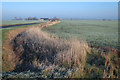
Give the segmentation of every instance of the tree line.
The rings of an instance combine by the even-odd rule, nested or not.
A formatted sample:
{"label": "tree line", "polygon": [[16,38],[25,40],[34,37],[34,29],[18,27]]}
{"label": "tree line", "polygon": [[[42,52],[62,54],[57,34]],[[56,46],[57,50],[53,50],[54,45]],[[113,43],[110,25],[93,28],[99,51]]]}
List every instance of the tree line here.
{"label": "tree line", "polygon": [[13,21],[14,20],[40,20],[36,17],[32,17],[24,18],[18,17],[14,17]]}

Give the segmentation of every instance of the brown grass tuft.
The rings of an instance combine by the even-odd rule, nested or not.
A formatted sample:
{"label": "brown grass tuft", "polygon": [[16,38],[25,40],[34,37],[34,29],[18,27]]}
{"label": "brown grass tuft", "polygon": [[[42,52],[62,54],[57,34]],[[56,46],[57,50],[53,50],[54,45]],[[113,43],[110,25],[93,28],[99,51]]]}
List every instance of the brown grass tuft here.
{"label": "brown grass tuft", "polygon": [[120,77],[119,74],[119,68],[120,70],[119,65],[119,60],[118,55],[113,53],[114,52],[110,52],[106,54],[101,54],[101,56],[105,57],[105,65],[106,69],[104,69],[103,79],[104,78],[119,78]]}
{"label": "brown grass tuft", "polygon": [[[23,70],[21,71],[28,70],[33,70],[35,69],[34,65],[35,67],[34,63],[40,64],[42,63],[46,63],[48,66],[48,64],[63,65],[65,64],[70,67],[81,67],[82,70],[84,66],[86,61],[86,54],[88,50],[89,52],[89,48],[86,42],[82,41],[79,41],[75,39],[69,41],[56,39],[52,37],[46,33],[41,31],[40,28],[32,28],[30,29],[25,31],[17,35],[13,41],[14,52],[16,53],[16,58],[18,62],[15,71]],[[40,66],[35,66],[38,67]]]}
{"label": "brown grass tuft", "polygon": [[86,57],[87,53],[86,55],[87,51],[89,51],[89,48],[86,42],[84,41],[80,41],[76,39],[73,39],[71,40],[67,42],[66,42],[69,46],[69,48],[68,49],[58,53],[56,59],[57,63],[62,64],[68,65],[70,67],[74,67],[72,66],[77,67],[78,67],[82,69],[83,69],[86,61]]}

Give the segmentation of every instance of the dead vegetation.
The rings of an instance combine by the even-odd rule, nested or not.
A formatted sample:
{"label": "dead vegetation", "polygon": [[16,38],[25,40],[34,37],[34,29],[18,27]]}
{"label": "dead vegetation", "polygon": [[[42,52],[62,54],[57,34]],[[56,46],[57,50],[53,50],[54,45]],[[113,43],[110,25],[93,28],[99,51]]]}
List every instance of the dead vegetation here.
{"label": "dead vegetation", "polygon": [[119,59],[118,55],[112,52],[104,53],[106,52],[101,52],[98,50],[94,48],[92,48],[90,52],[92,53],[90,54],[88,54],[87,57],[86,65],[85,70],[84,77],[87,78],[91,77],[92,78],[119,78],[120,77],[119,72],[120,71],[119,64]]}
{"label": "dead vegetation", "polygon": [[[78,78],[118,78],[119,76],[119,65],[118,56],[117,54],[109,53],[100,52],[100,51],[94,48],[90,49],[85,41],[80,41],[76,39],[72,39],[68,41],[59,39],[54,36],[53,36],[41,31],[41,28],[37,27],[32,27],[34,28],[31,28],[21,32],[21,33],[16,35],[11,41],[12,46],[9,46],[9,50],[7,49],[9,53],[2,56],[4,56],[3,58],[6,63],[3,63],[8,65],[8,67],[6,65],[2,65],[5,66],[10,68],[12,68],[8,70],[12,70],[15,72],[31,71],[35,72],[40,71],[41,73],[41,69],[43,65],[49,68],[42,69],[44,70],[42,72],[48,75],[47,73],[50,73],[50,71],[54,70],[55,66],[63,67],[62,66],[66,67],[66,69],[69,69],[78,68],[78,69],[75,73],[71,74],[69,74],[69,77]],[[52,66],[53,67],[48,67],[48,66]]]}
{"label": "dead vegetation", "polygon": [[15,65],[15,60],[14,62],[15,55],[13,51],[13,49],[11,45],[11,42],[14,38],[16,36],[20,33],[26,30],[28,28],[24,28],[22,29],[18,29],[9,31],[7,35],[6,33],[7,39],[8,40],[4,41],[2,48],[2,62],[3,64],[2,65],[3,69],[2,67],[3,71],[10,71],[14,69]]}
{"label": "dead vegetation", "polygon": [[32,64],[36,62],[38,64],[45,63],[47,65],[53,64],[58,65],[64,65],[64,64],[68,66],[69,67],[78,67],[82,69],[83,69],[86,61],[86,55],[88,50],[89,52],[89,48],[86,42],[82,41],[74,40],[69,41],[61,40],[54,38],[46,33],[41,31],[40,28],[32,28],[30,29],[25,31],[16,36],[14,40],[13,41],[13,48],[16,56],[15,61],[17,62],[17,66],[15,67],[15,71],[20,71],[33,70],[33,71],[39,67],[39,66]]}
{"label": "dead vegetation", "polygon": [[107,53],[109,54],[102,54],[102,55],[105,59],[105,65],[106,69],[105,69],[103,74],[103,78],[119,78],[120,77],[119,72],[120,71],[119,60],[118,55],[111,52]]}
{"label": "dead vegetation", "polygon": [[15,29],[11,30],[9,32],[8,31],[6,35],[5,33],[5,35],[7,39],[7,40],[4,41],[2,48],[2,69],[3,73],[5,71],[10,71],[14,70],[15,64],[16,66],[16,61],[13,59],[15,59],[15,55],[13,49],[12,45],[11,47],[12,43],[11,44],[12,41],[15,37],[16,36],[22,32],[23,32],[31,27],[39,27],[40,28],[50,26],[60,22],[61,21],[55,21],[57,22],[54,22],[50,23],[52,22],[42,23],[40,24],[35,26],[31,26],[26,28]]}

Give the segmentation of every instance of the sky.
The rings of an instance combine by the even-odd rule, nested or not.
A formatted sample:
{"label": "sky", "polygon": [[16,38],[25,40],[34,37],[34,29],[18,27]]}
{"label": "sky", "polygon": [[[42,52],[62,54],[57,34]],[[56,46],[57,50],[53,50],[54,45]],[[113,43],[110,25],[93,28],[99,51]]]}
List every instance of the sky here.
{"label": "sky", "polygon": [[3,2],[2,5],[2,19],[5,20],[9,20],[14,18],[15,17],[20,17],[24,18],[29,17],[35,17],[39,18],[44,17],[53,18],[51,17],[66,18],[71,18],[88,19],[117,19],[118,15],[118,3],[116,2]]}

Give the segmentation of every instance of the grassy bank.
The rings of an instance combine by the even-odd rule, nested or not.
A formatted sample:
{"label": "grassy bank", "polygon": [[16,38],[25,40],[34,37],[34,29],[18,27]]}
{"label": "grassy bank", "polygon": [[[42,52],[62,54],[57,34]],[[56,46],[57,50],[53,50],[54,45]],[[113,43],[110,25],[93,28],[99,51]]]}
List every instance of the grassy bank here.
{"label": "grassy bank", "polygon": [[12,59],[8,57],[12,57],[10,56],[13,55],[14,51],[13,53],[12,47],[11,44],[12,46],[11,42],[15,37],[16,36],[22,32],[30,28],[31,27],[41,27],[39,28],[53,25],[57,22],[50,23],[52,22],[46,22],[48,23],[43,23],[31,25],[21,26],[12,27],[8,28],[3,28],[2,31],[2,39],[3,47],[2,48],[3,52],[3,56],[2,54],[3,58],[3,63],[4,67],[3,65],[3,71],[8,71],[14,68],[12,67],[15,65],[11,65],[12,63],[11,62],[13,61],[9,61]]}
{"label": "grassy bank", "polygon": [[[2,68],[3,72],[6,71],[13,69],[12,67],[15,65],[11,65],[11,60],[9,63],[8,56],[9,56],[14,52],[11,51],[10,40],[9,39],[14,37],[14,36],[18,34],[16,33],[20,33],[18,32],[23,31],[27,28],[38,25],[39,24],[34,24],[32,25],[28,25],[20,26],[16,26],[8,28],[5,28],[1,29],[1,34],[2,32],[1,36],[1,40],[2,40],[0,44],[1,44],[2,54],[2,63],[3,61]],[[11,35],[11,37],[8,36]]]}

